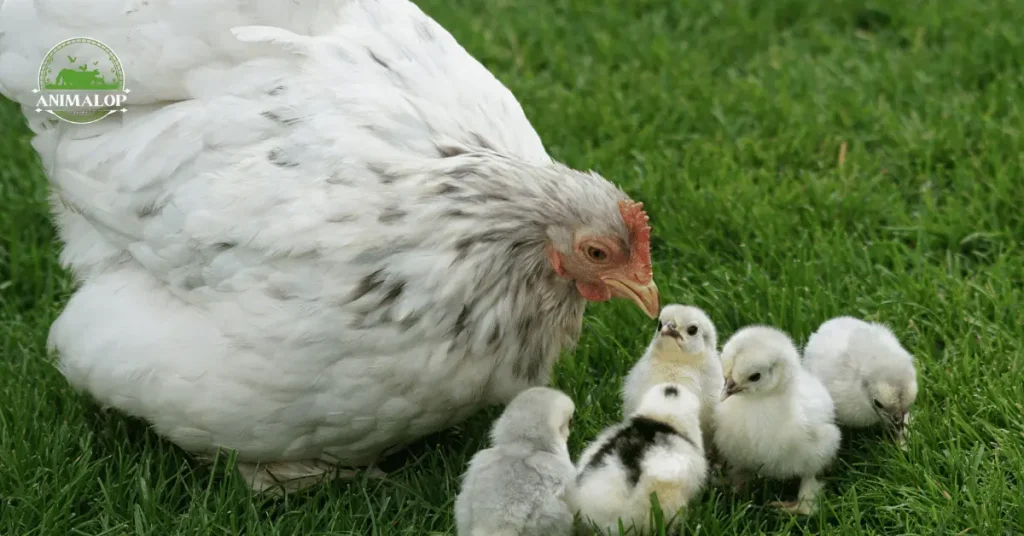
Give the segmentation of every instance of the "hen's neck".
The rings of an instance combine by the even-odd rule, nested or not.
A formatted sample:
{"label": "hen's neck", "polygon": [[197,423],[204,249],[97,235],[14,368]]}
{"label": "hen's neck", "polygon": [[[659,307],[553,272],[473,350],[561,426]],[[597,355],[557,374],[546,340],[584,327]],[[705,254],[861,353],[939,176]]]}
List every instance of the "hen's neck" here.
{"label": "hen's neck", "polygon": [[575,345],[580,332],[585,303],[572,281],[557,276],[548,259],[546,249],[558,233],[571,233],[581,212],[581,189],[611,189],[606,195],[612,207],[617,190],[603,179],[586,176],[555,164],[543,165],[530,164],[488,152],[462,154],[431,161],[428,169],[410,170],[422,199],[423,220],[438,224],[421,230],[421,240],[434,244],[431,248],[450,252],[450,272],[470,280],[459,281],[465,293],[450,305],[459,308],[456,330],[471,346],[470,354],[497,360],[496,376],[510,375],[523,384],[535,385],[545,383],[561,350]]}

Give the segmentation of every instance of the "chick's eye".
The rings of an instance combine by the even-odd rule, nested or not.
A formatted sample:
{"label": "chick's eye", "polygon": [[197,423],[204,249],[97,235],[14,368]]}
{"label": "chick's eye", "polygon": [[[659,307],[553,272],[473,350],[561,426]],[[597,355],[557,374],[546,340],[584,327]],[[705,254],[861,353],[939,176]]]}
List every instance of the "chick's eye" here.
{"label": "chick's eye", "polygon": [[603,249],[592,246],[586,247],[586,253],[588,257],[592,260],[600,262],[606,260],[607,254]]}
{"label": "chick's eye", "polygon": [[664,324],[659,318],[658,323],[658,329],[659,331],[664,328]]}
{"label": "chick's eye", "polygon": [[873,402],[876,408],[882,409],[883,407],[883,405],[879,400],[875,399],[874,398]]}
{"label": "chick's eye", "polygon": [[759,373],[754,373],[748,377],[748,381],[752,382],[756,382],[761,378],[761,374]]}
{"label": "chick's eye", "polygon": [[695,336],[698,332],[698,328],[696,325],[692,325],[687,328],[687,334],[691,336]]}

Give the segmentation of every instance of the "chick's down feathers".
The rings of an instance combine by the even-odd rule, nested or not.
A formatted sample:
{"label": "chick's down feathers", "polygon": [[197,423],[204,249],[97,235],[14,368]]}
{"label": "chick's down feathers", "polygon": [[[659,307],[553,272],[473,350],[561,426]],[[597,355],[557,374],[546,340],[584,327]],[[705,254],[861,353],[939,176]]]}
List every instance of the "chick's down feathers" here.
{"label": "chick's down feathers", "polygon": [[722,348],[722,362],[726,380],[725,399],[716,407],[714,446],[732,469],[734,479],[739,485],[749,472],[776,479],[802,478],[797,504],[781,504],[788,509],[806,514],[813,510],[820,486],[817,478],[833,461],[840,445],[840,431],[834,421],[834,406],[828,392],[820,381],[801,367],[798,352],[790,337],[778,329],[765,326],[749,326],[737,331]]}
{"label": "chick's down feathers", "polygon": [[515,398],[495,424],[492,431],[492,447],[479,452],[473,457],[463,478],[462,487],[455,505],[458,536],[557,536],[570,534],[574,519],[565,500],[565,493],[575,474],[566,445],[574,404],[567,396],[556,390],[537,387],[526,390]]}
{"label": "chick's down feathers", "polygon": [[671,304],[661,310],[657,327],[644,354],[631,370],[623,382],[623,414],[628,415],[634,412],[649,388],[655,384],[667,382],[676,383],[696,394],[700,400],[700,420],[706,448],[710,446],[714,409],[720,399],[724,383],[722,370],[717,348],[717,333],[715,325],[704,311],[697,307]]}
{"label": "chick's down feathers", "polygon": [[912,355],[905,350],[891,330],[883,324],[868,322],[852,317],[837,317],[825,322],[810,337],[804,350],[803,362],[808,371],[820,379],[828,389],[835,403],[837,423],[852,427],[863,427],[881,424],[899,433],[901,438],[918,392],[917,378]]}
{"label": "chick's down feathers", "polygon": [[609,427],[585,448],[577,463],[577,477],[569,499],[570,505],[585,525],[595,525],[600,529],[616,535],[620,521],[627,530],[633,527],[642,533],[650,528],[651,494],[656,494],[659,505],[671,525],[678,523],[684,514],[681,510],[704,488],[708,475],[708,463],[705,456],[699,420],[700,398],[680,384],[662,383],[652,385],[641,399],[636,410],[621,423]]}

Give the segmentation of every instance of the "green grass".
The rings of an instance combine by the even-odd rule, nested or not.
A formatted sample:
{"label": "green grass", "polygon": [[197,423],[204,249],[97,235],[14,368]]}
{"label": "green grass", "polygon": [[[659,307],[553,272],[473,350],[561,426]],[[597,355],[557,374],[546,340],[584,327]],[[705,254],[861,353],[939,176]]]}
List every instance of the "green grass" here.
{"label": "green grass", "polygon": [[[421,4],[516,93],[553,156],[575,167],[596,169],[648,204],[654,227],[655,272],[666,301],[694,303],[709,311],[723,340],[749,323],[770,323],[790,332],[801,343],[824,319],[848,313],[888,322],[919,360],[920,395],[909,450],[904,452],[868,433],[848,434],[828,482],[820,517],[792,519],[763,505],[795,491],[791,483],[758,482],[740,497],[723,488],[709,489],[685,518],[689,534],[1019,534],[1024,532],[1024,312],[1024,116],[1024,2],[1009,0],[854,1],[591,0],[476,1],[428,0]],[[231,472],[197,463],[138,423],[100,409],[68,387],[45,354],[46,331],[72,289],[59,265],[46,205],[46,183],[18,109],[4,101],[0,113],[0,534],[452,534],[452,506],[467,459],[483,445],[493,410],[414,448],[404,465],[386,479],[337,483],[281,501],[251,498]],[[555,380],[580,406],[570,446],[573,455],[619,412],[618,386],[647,341],[651,326],[631,304],[592,305],[578,350],[559,364]],[[837,158],[844,143],[848,149],[842,166]]]}

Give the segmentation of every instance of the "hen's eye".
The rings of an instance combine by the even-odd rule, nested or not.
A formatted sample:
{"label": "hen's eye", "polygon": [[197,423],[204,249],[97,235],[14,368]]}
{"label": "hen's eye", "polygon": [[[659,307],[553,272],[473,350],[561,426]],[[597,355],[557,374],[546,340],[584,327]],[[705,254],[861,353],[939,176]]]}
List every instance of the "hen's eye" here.
{"label": "hen's eye", "polygon": [[588,257],[595,261],[604,261],[607,257],[607,253],[603,250],[596,247],[591,246],[586,249],[586,253]]}
{"label": "hen's eye", "polygon": [[748,381],[752,382],[756,382],[761,378],[761,374],[759,373],[754,373],[748,377]]}
{"label": "hen's eye", "polygon": [[874,398],[873,402],[876,408],[883,409],[883,405],[879,400],[875,399]]}
{"label": "hen's eye", "polygon": [[698,328],[696,325],[692,325],[687,328],[687,334],[691,336],[695,336],[698,332]]}

